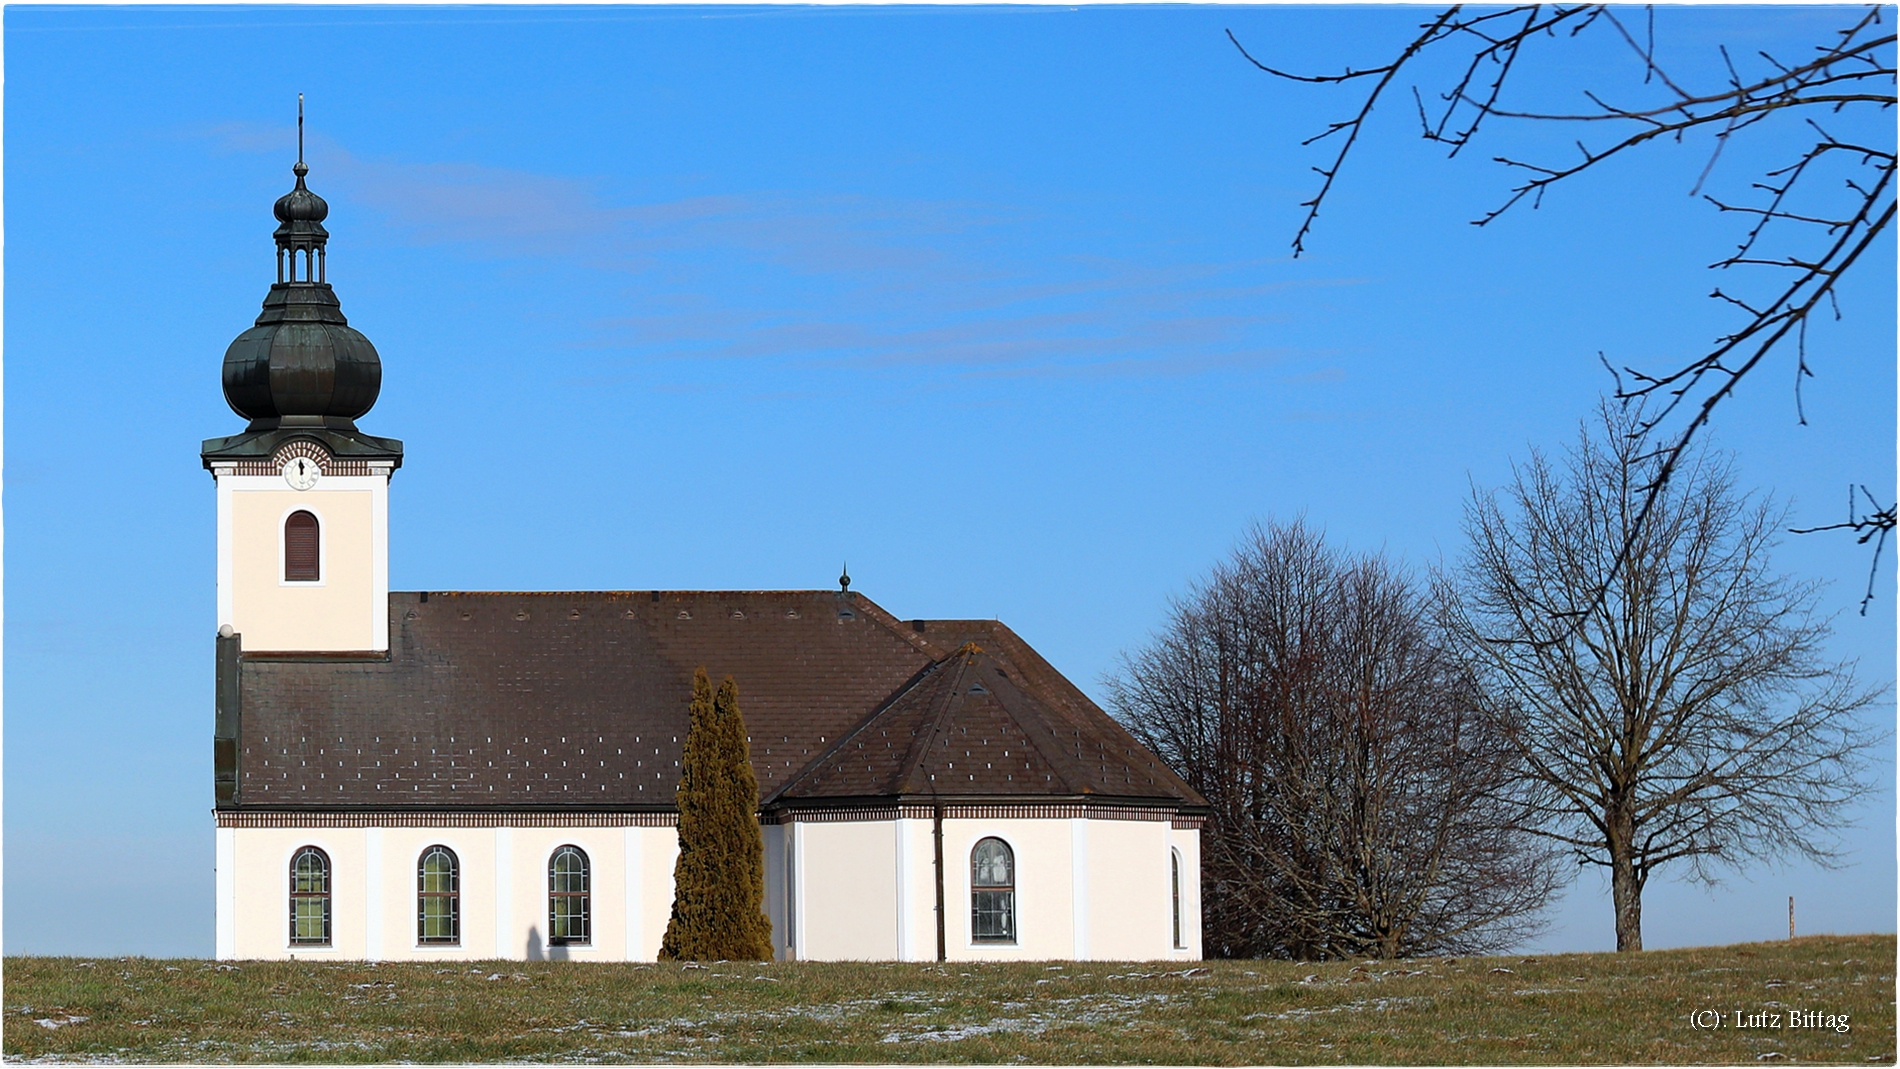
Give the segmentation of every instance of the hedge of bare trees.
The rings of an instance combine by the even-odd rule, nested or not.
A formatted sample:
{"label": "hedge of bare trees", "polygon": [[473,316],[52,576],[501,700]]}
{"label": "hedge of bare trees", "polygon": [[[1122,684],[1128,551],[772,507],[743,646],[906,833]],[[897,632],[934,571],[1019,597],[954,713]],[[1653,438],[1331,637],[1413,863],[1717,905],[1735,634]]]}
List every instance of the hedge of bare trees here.
{"label": "hedge of bare trees", "polygon": [[1214,811],[1203,836],[1204,946],[1210,956],[1287,956],[1304,959],[1479,952],[1505,947],[1529,935],[1552,884],[1541,844],[1523,832],[1520,753],[1493,721],[1479,715],[1474,679],[1446,652],[1427,603],[1402,574],[1380,557],[1350,557],[1326,546],[1320,534],[1295,523],[1251,530],[1232,556],[1175,605],[1167,625],[1148,648],[1127,658],[1109,688],[1119,717],[1209,800]]}

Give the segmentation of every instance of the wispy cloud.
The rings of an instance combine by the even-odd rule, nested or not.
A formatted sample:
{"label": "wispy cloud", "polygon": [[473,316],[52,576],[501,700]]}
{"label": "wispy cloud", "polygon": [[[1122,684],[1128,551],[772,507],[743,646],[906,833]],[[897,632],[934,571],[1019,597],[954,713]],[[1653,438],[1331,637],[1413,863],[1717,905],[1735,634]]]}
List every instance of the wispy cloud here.
{"label": "wispy cloud", "polygon": [[[818,366],[934,368],[973,376],[1179,376],[1279,362],[1294,354],[1274,336],[1292,285],[1278,259],[1182,263],[1111,248],[1093,229],[1014,206],[869,196],[720,193],[641,203],[616,203],[602,181],[466,163],[418,163],[364,158],[326,139],[312,144],[327,186],[365,206],[405,241],[460,247],[472,257],[549,259],[637,282],[598,302],[575,345],[644,359],[793,361]],[[213,135],[232,151],[281,151],[285,131],[226,126]],[[1319,383],[1344,372],[1327,368],[1298,378]]]}

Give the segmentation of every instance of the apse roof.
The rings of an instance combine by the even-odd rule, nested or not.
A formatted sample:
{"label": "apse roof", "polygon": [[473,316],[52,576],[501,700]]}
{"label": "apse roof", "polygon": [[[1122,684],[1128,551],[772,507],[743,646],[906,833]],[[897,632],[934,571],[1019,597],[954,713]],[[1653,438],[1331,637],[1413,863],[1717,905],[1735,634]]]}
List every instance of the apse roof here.
{"label": "apse roof", "polygon": [[1097,710],[1062,700],[1012,660],[970,641],[934,664],[869,719],[838,740],[823,755],[780,789],[782,798],[1075,796],[1193,798],[1193,792],[1124,730]]}
{"label": "apse roof", "polygon": [[[391,593],[391,642],[388,656],[246,654],[240,663],[236,808],[531,807],[671,810],[694,668],[736,679],[762,798],[769,804],[901,795],[938,795],[1081,796],[1198,806],[1200,798],[1008,629],[992,621],[899,621],[860,594],[831,591],[647,591],[643,592]],[[888,758],[857,779],[857,744],[927,721],[938,733],[904,760]],[[969,765],[987,753],[982,777]],[[947,780],[954,760],[962,784]],[[980,680],[988,696],[967,693]]]}

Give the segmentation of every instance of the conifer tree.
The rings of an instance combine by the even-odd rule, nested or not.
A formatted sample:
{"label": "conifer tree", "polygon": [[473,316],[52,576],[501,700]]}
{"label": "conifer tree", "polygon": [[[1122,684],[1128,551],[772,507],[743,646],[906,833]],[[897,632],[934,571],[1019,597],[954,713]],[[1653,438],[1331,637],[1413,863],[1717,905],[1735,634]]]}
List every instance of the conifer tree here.
{"label": "conifer tree", "polygon": [[702,667],[695,672],[688,733],[682,755],[682,776],[677,792],[680,851],[675,870],[676,897],[660,954],[662,960],[763,960],[772,957],[770,920],[763,913],[763,842],[757,819],[757,785],[734,680],[727,676],[716,695]]}
{"label": "conifer tree", "polygon": [[730,939],[723,957],[733,960],[765,960],[773,957],[771,922],[763,911],[764,889],[763,836],[758,820],[758,783],[750,759],[748,734],[739,706],[736,682],[729,676],[723,680],[715,698],[715,710],[722,733],[728,804],[726,832],[731,844],[729,884],[734,895],[731,911],[721,922]]}

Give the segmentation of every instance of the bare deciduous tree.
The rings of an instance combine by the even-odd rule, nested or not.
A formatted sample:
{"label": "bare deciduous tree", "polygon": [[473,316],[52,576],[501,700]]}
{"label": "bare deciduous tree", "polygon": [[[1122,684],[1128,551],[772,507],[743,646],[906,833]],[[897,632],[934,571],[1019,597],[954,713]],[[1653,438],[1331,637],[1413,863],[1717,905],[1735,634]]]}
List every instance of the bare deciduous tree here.
{"label": "bare deciduous tree", "polygon": [[[1658,62],[1654,8],[1637,24],[1634,10],[1595,4],[1523,4],[1502,8],[1450,7],[1437,12],[1397,54],[1384,63],[1318,75],[1292,73],[1261,62],[1229,34],[1248,61],[1274,76],[1309,83],[1366,87],[1350,117],[1332,123],[1306,143],[1335,139],[1338,146],[1292,242],[1297,257],[1377,103],[1414,74],[1438,84],[1423,94],[1414,86],[1406,106],[1415,107],[1423,135],[1458,155],[1489,122],[1526,120],[1578,126],[1575,158],[1541,163],[1498,155],[1495,160],[1523,176],[1495,208],[1472,222],[1483,227],[1520,203],[1535,206],[1560,184],[1647,148],[1703,137],[1709,159],[1690,193],[1746,221],[1734,251],[1713,260],[1715,270],[1766,268],[1779,279],[1752,292],[1716,285],[1711,295],[1740,314],[1734,329],[1671,367],[1643,371],[1625,366],[1629,386],[1618,376],[1618,397],[1656,400],[1633,430],[1648,437],[1661,463],[1651,466],[1647,509],[1719,405],[1774,353],[1791,353],[1797,419],[1805,425],[1800,383],[1811,374],[1807,328],[1816,314],[1839,316],[1839,283],[1890,232],[1895,213],[1895,38],[1879,5],[1844,12],[1840,26],[1799,55],[1722,56],[1727,76],[1715,84],[1691,87]],[[1584,87],[1575,111],[1522,110],[1502,104],[1512,75],[1537,62],[1536,50],[1588,32],[1607,32],[1623,44],[1642,75],[1640,99],[1614,102],[1602,91]],[[1705,192],[1725,148],[1737,138],[1756,138],[1778,126],[1792,137],[1783,160],[1730,197]],[[1896,515],[1891,506],[1860,517],[1850,508],[1849,522],[1808,530],[1847,529],[1878,534],[1868,590]]]}
{"label": "bare deciduous tree", "polygon": [[1659,485],[1657,468],[1668,461],[1641,444],[1646,412],[1607,401],[1559,462],[1534,453],[1500,493],[1474,495],[1465,517],[1470,553],[1459,572],[1440,583],[1447,630],[1483,685],[1476,690],[1483,712],[1520,755],[1542,833],[1610,874],[1618,950],[1641,950],[1641,892],[1660,867],[1677,863],[1695,878],[1713,882],[1721,867],[1787,854],[1830,863],[1846,806],[1865,790],[1861,753],[1875,738],[1857,715],[1879,696],[1855,683],[1851,664],[1830,662],[1823,653],[1830,625],[1815,609],[1817,585],[1777,575],[1767,559],[1782,517],[1772,503],[1738,492],[1726,460],[1699,448],[1680,455],[1675,477]]}
{"label": "bare deciduous tree", "polygon": [[1434,635],[1430,610],[1403,577],[1381,558],[1346,559],[1299,523],[1252,530],[1234,554],[1173,608],[1171,621],[1148,648],[1127,658],[1109,687],[1118,716],[1208,799],[1214,811],[1203,841],[1205,945],[1210,954],[1314,959],[1500,950],[1531,934],[1552,882],[1545,848],[1517,826],[1526,808],[1514,792],[1517,755],[1490,721],[1477,716],[1471,681]]}

